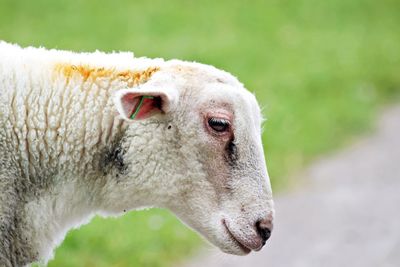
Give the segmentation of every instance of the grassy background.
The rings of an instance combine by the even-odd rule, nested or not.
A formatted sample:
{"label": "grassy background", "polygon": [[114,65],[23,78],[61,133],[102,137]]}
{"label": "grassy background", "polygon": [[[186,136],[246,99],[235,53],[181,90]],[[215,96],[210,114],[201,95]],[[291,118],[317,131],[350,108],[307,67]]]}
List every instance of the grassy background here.
{"label": "grassy background", "polygon": [[[21,44],[80,51],[105,50],[132,50],[139,56],[177,58],[208,63],[227,70],[238,76],[250,90],[255,91],[268,119],[265,128],[264,140],[269,168],[275,190],[285,188],[288,184],[285,178],[290,173],[302,167],[315,156],[340,146],[361,132],[369,129],[371,120],[381,105],[397,97],[400,90],[400,2],[396,0],[328,0],[210,1],[179,0],[168,1],[156,0],[152,1],[50,0],[0,0],[0,39]],[[201,242],[196,235],[184,227],[166,211],[152,210],[129,214],[119,219],[96,219],[88,225],[71,232],[61,247],[57,249],[55,258],[48,266],[170,266],[194,252]]]}

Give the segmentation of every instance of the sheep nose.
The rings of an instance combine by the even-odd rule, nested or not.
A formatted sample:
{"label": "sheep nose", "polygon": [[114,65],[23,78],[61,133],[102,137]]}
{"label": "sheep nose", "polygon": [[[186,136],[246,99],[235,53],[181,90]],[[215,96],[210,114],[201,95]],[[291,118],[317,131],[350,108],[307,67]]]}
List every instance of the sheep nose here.
{"label": "sheep nose", "polygon": [[271,234],[272,224],[271,220],[267,220],[269,219],[265,220],[261,220],[257,221],[256,226],[257,231],[262,240],[264,246],[267,240],[270,238]]}

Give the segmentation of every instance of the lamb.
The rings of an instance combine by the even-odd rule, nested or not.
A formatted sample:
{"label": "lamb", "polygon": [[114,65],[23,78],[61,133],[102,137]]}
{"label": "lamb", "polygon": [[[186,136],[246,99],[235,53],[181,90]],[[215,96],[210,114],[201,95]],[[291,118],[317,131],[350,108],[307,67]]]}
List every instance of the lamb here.
{"label": "lamb", "polygon": [[61,243],[68,230],[88,222],[96,214],[104,216],[118,216],[126,211],[148,207],[159,207],[171,210],[180,219],[226,253],[244,255],[261,249],[271,234],[274,212],[271,188],[265,162],[261,138],[262,116],[255,97],[232,75],[208,65],[177,60],[134,58],[132,53],[77,53],[30,47],[26,48],[0,41],[0,266],[24,266],[36,261],[51,259],[54,248]]}

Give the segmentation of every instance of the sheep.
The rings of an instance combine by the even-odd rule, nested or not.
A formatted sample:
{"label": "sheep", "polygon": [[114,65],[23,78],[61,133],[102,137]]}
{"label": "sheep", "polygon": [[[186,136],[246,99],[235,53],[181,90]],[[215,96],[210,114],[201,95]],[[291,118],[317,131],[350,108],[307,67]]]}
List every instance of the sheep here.
{"label": "sheep", "polygon": [[79,53],[30,47],[25,48],[2,41],[0,47],[0,266],[24,266],[36,261],[47,261],[52,258],[54,248],[60,244],[68,231],[90,221],[94,215],[118,216],[126,211],[150,207],[168,208],[186,224],[226,253],[241,255],[260,250],[270,236],[273,224],[274,211],[271,187],[265,161],[261,138],[262,115],[256,99],[233,75],[208,65],[177,60],[134,58],[133,54],[125,52],[107,54],[98,51],[91,53]]}

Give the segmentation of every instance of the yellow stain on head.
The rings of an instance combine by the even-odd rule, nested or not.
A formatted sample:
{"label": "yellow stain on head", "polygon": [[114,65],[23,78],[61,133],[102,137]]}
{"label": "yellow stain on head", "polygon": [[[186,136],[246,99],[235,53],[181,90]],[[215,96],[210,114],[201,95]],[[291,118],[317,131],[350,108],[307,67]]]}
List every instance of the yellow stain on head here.
{"label": "yellow stain on head", "polygon": [[96,67],[92,67],[88,65],[78,65],[66,64],[60,63],[55,66],[55,70],[56,74],[60,74],[64,75],[67,80],[67,83],[69,83],[70,79],[75,76],[81,77],[81,79],[85,82],[89,80],[94,81],[100,78],[104,78],[112,80],[116,80],[117,79],[126,82],[129,87],[130,87],[146,82],[156,72],[161,69],[158,67],[150,67],[144,70],[135,71],[129,70],[122,71],[118,71],[112,68]]}

